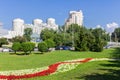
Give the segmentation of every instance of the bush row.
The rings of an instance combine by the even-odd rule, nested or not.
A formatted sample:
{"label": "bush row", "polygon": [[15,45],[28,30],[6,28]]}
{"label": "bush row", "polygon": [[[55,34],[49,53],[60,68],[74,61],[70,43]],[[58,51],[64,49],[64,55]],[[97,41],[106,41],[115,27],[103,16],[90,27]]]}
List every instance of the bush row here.
{"label": "bush row", "polygon": [[[35,43],[31,42],[24,42],[22,43],[18,42],[14,42],[12,46],[12,51],[13,49],[16,55],[17,50],[18,51],[23,51],[26,55],[31,53],[31,51],[33,51],[35,47]],[[38,46],[37,47],[39,51],[43,53],[43,52],[47,52],[49,48],[56,46],[55,45],[54,41],[49,39],[48,40],[38,43]]]}

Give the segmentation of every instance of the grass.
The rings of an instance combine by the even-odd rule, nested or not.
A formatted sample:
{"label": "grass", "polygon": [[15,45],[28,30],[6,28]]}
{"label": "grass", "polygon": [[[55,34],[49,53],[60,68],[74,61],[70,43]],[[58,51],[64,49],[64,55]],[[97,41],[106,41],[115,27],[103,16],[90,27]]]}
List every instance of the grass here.
{"label": "grass", "polygon": [[[108,74],[112,72],[110,72],[106,69],[111,69],[118,70],[119,69],[120,70],[119,68],[111,67],[103,66],[100,64],[111,64],[111,62],[105,61],[101,61],[99,62],[90,62],[83,64],[79,65],[78,67],[73,70],[62,73],[60,73],[52,75],[42,77],[38,77],[29,79],[26,80],[62,80],[60,79],[65,80],[116,80],[118,79],[114,79],[114,77],[112,76],[104,76],[104,74]],[[120,78],[119,76],[118,80],[119,79]],[[97,75],[98,74],[100,75]]]}
{"label": "grass", "polygon": [[[0,53],[0,71],[11,70],[28,69],[33,68],[37,68],[50,65],[51,64],[62,61],[75,59],[82,58],[112,58],[110,57],[118,58],[119,55],[115,56],[116,55],[112,53],[119,53],[119,48],[118,51],[115,49],[107,49],[102,52],[96,53],[98,52],[83,52],[65,51],[56,51],[48,53],[40,54],[21,55],[11,55],[7,53]],[[62,80],[95,80],[117,80],[117,78],[119,79],[120,77],[118,76],[120,72],[120,64],[117,64],[120,62],[114,61],[116,62],[103,61],[99,61],[97,62],[90,62],[82,64],[81,64],[76,68],[73,70],[62,73],[60,73],[52,75],[42,77],[38,77],[29,79],[28,80]],[[110,78],[113,77],[115,78]],[[24,79],[26,80],[28,79]]]}
{"label": "grass", "polygon": [[110,57],[110,52],[115,51],[112,49],[110,50],[105,50],[101,53],[91,52],[82,52],[66,51],[56,51],[48,53],[43,54],[39,54],[23,55],[11,55],[7,53],[0,53],[0,70],[13,70],[24,69],[28,69],[32,68],[41,67],[47,66],[51,64],[55,64],[53,63],[67,60],[82,58],[97,58]]}

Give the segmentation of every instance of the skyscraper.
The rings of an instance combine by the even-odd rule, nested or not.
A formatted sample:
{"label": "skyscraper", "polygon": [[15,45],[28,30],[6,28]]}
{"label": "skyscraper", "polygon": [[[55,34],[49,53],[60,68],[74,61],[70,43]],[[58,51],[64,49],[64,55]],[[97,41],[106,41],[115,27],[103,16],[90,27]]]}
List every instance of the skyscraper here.
{"label": "skyscraper", "polygon": [[65,25],[66,27],[72,24],[78,24],[80,26],[84,25],[83,24],[83,14],[81,10],[79,11],[70,11],[69,16],[70,17],[66,20]]}
{"label": "skyscraper", "polygon": [[23,20],[19,18],[15,19],[13,21],[13,31],[16,31],[17,32],[17,36],[20,35],[21,37],[24,33],[24,20]]}

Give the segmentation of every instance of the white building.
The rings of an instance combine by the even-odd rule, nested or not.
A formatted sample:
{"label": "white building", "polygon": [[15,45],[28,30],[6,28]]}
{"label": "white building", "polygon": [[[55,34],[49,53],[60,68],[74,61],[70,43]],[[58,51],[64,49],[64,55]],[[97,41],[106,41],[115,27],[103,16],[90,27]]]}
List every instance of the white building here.
{"label": "white building", "polygon": [[[7,31],[6,30],[7,34],[3,34],[3,32],[1,31],[3,31],[2,27],[0,27],[0,31],[1,33],[2,32],[1,34],[0,32],[0,39],[2,37],[8,38],[12,38],[16,36],[23,36],[24,34],[24,30],[27,28],[31,28],[33,32],[33,34],[37,34],[40,35],[41,31],[46,28],[49,29],[58,30],[58,26],[55,22],[55,19],[51,18],[48,18],[46,23],[42,23],[44,22],[40,19],[35,19],[33,20],[33,24],[25,24],[24,20],[23,20],[19,18],[15,19],[14,19],[12,23],[13,23],[13,26],[11,31]],[[5,33],[5,30],[4,31]]]}
{"label": "white building", "polygon": [[47,19],[47,23],[42,23],[44,22],[40,19],[35,19],[33,20],[33,24],[26,24],[23,22],[25,21],[19,18],[15,19],[13,21],[13,30],[8,32],[10,33],[8,35],[12,37],[19,36],[23,36],[24,32],[24,29],[29,28],[31,28],[33,32],[33,34],[40,34],[42,30],[46,28],[56,30],[58,30],[58,26],[55,22],[55,19],[51,18],[49,18]]}
{"label": "white building", "polygon": [[24,20],[23,20],[19,18],[15,19],[13,21],[13,31],[15,31],[15,36],[22,36],[24,33]]}
{"label": "white building", "polygon": [[69,16],[70,17],[66,20],[65,25],[66,26],[68,26],[72,24],[78,24],[80,26],[84,25],[83,24],[83,14],[81,10],[79,11],[70,11]]}

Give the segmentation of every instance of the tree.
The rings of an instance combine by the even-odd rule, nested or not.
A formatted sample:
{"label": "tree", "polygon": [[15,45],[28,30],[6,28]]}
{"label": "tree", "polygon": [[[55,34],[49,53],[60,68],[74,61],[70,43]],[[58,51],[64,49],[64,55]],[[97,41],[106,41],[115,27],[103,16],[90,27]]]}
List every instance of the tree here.
{"label": "tree", "polygon": [[87,45],[88,43],[86,35],[86,29],[83,27],[81,27],[79,32],[78,33],[78,38],[75,39],[75,50],[78,51],[84,51],[88,50],[88,46]]}
{"label": "tree", "polygon": [[86,29],[85,35],[87,43],[87,46],[90,51],[92,47],[94,42],[95,42],[95,37],[91,32],[89,29],[87,31]]}
{"label": "tree", "polygon": [[51,29],[52,30],[46,29],[42,30],[42,31],[40,35],[43,41],[47,40],[48,39],[52,39],[53,40],[54,39],[54,35],[56,32],[55,31]]}
{"label": "tree", "polygon": [[24,37],[21,36],[17,36],[11,39],[13,40],[10,41],[14,42],[18,42],[22,43],[27,41],[27,39],[23,36]]}
{"label": "tree", "polygon": [[69,33],[76,32],[74,33],[79,32],[80,28],[84,26],[80,26],[77,24],[72,24],[70,25],[69,25],[67,30],[65,31]]}
{"label": "tree", "polygon": [[55,42],[53,40],[49,39],[44,41],[46,42],[46,43],[49,49],[50,48],[55,47]]}
{"label": "tree", "polygon": [[30,53],[27,53],[32,50],[32,47],[30,43],[28,42],[23,42],[21,45],[22,50],[24,51],[26,55]]}
{"label": "tree", "polygon": [[8,44],[8,42],[6,38],[0,38],[0,46],[1,48],[3,44]]}
{"label": "tree", "polygon": [[[62,33],[63,39],[63,45],[66,46],[72,46],[72,37],[70,33]],[[75,38],[75,35],[74,36]]]}
{"label": "tree", "polygon": [[91,51],[98,52],[104,51],[103,50],[103,46],[104,44],[102,40],[100,39],[102,38],[96,38],[96,39],[91,48]]}
{"label": "tree", "polygon": [[106,35],[107,35],[104,30],[101,29],[101,28],[98,28],[91,30],[93,35],[95,36],[95,41],[92,46],[91,49],[91,51],[100,52],[104,49],[103,48],[107,43],[107,39]]}
{"label": "tree", "polygon": [[30,54],[31,52],[32,51],[33,51],[35,47],[35,43],[31,42],[28,42],[28,43],[30,47]]}
{"label": "tree", "polygon": [[21,49],[21,44],[18,42],[14,42],[12,46],[12,50],[14,50],[15,52],[16,55],[16,50],[17,51]]}
{"label": "tree", "polygon": [[60,33],[62,34],[59,33],[56,33],[54,39],[54,43],[55,41],[56,46],[62,46],[64,41],[64,34]]}
{"label": "tree", "polygon": [[120,42],[120,28],[116,28],[112,34],[112,40],[116,42],[118,42],[116,41]]}
{"label": "tree", "polygon": [[47,44],[44,42],[42,42],[38,44],[38,50],[43,53],[43,52],[47,52],[48,48]]}
{"label": "tree", "polygon": [[24,36],[26,37],[27,41],[30,41],[31,40],[32,30],[31,28],[26,28],[24,31]]}

